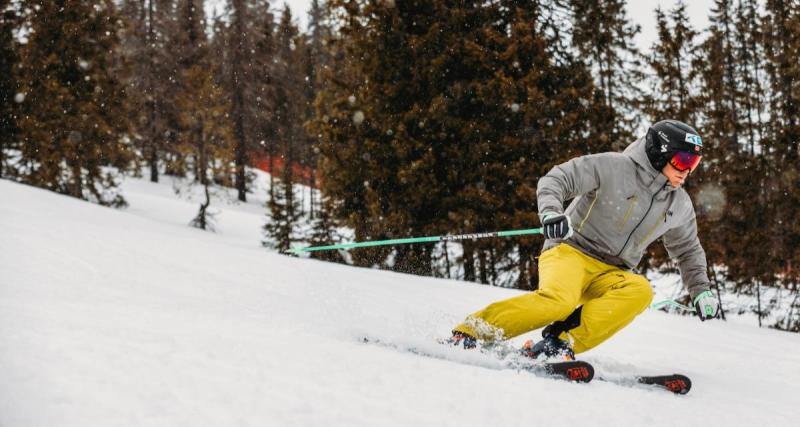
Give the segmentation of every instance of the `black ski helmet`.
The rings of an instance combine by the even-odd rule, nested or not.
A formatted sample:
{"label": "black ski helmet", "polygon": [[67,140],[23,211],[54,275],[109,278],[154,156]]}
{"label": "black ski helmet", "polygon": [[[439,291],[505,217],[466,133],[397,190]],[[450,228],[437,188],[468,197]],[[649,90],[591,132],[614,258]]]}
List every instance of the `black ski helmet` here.
{"label": "black ski helmet", "polygon": [[664,167],[673,157],[677,152],[689,153],[696,156],[702,156],[702,140],[696,130],[690,126],[682,122],[674,120],[663,120],[652,125],[649,129],[646,136],[646,145],[645,149],[649,160],[656,170],[661,171]]}

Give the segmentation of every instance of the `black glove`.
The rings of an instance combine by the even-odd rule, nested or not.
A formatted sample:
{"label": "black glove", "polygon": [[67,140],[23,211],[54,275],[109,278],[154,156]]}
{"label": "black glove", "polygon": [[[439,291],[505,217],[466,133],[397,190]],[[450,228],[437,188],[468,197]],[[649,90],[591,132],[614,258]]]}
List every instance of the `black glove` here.
{"label": "black glove", "polygon": [[564,214],[559,214],[555,215],[546,215],[543,221],[543,233],[546,239],[568,239],[572,234],[571,223],[569,217]]}
{"label": "black glove", "polygon": [[693,301],[697,315],[699,316],[701,321],[718,317],[719,311],[719,302],[716,296],[710,291],[704,291],[696,296]]}

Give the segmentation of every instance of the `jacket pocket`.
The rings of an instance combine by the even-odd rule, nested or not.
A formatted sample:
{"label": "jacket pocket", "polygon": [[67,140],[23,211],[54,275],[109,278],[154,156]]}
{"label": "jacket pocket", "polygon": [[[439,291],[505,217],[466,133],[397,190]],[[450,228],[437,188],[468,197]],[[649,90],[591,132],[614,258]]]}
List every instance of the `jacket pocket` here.
{"label": "jacket pocket", "polygon": [[595,192],[594,198],[587,211],[587,212],[582,219],[577,230],[581,232],[586,221],[587,221],[591,214],[593,208],[598,199],[599,195],[599,190]]}
{"label": "jacket pocket", "polygon": [[627,224],[630,218],[637,203],[637,196],[634,194],[626,199],[629,203],[626,211],[622,219],[617,222],[617,231],[621,233],[624,231],[624,228]]}
{"label": "jacket pocket", "polygon": [[665,210],[658,218],[653,225],[649,228],[647,232],[643,238],[637,242],[637,246],[640,247],[644,245],[645,243],[662,224],[666,224],[668,210]]}

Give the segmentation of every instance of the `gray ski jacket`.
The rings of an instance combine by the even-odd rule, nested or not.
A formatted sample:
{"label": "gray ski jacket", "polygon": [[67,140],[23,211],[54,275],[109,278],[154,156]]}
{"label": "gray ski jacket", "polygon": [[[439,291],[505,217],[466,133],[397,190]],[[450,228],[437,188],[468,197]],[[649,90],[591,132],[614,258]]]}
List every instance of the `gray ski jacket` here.
{"label": "gray ski jacket", "polygon": [[[663,235],[663,242],[670,256],[678,261],[683,283],[693,299],[697,294],[709,289],[705,253],[698,238],[695,213],[690,197],[684,189],[672,187],[665,176],[651,165],[645,152],[645,141],[643,137],[626,148],[623,153],[609,152],[578,157],[555,167],[538,181],[537,190],[538,213],[542,221],[546,215],[565,213],[569,216],[574,233],[563,242],[605,263],[629,270],[636,269],[646,248]],[[563,241],[549,239],[544,242],[543,251],[555,246]],[[573,199],[564,213],[563,206],[569,199]]]}

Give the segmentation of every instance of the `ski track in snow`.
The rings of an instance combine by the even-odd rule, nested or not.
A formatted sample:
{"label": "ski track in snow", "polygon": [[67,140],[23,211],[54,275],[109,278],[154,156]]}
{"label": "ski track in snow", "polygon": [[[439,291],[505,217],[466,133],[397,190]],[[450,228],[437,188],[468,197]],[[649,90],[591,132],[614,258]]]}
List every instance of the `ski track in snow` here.
{"label": "ski track in snow", "polygon": [[[444,350],[436,342],[466,315],[494,301],[516,295],[518,291],[291,258],[263,249],[260,244],[265,210],[262,202],[211,205],[220,211],[216,234],[187,227],[199,203],[175,198],[169,183],[155,184],[131,178],[122,186],[131,206],[123,211],[106,208],[0,179],[0,426],[375,426],[599,425],[762,426],[793,425],[800,417],[796,399],[800,392],[800,336],[736,323],[700,322],[693,318],[648,311],[604,345],[583,355],[603,377],[612,378],[634,373],[647,374],[684,373],[693,380],[693,390],[685,396],[603,382],[575,384],[502,368],[497,360],[453,349]],[[360,342],[364,336],[443,355],[441,360]],[[536,335],[515,338],[514,345]]]}

